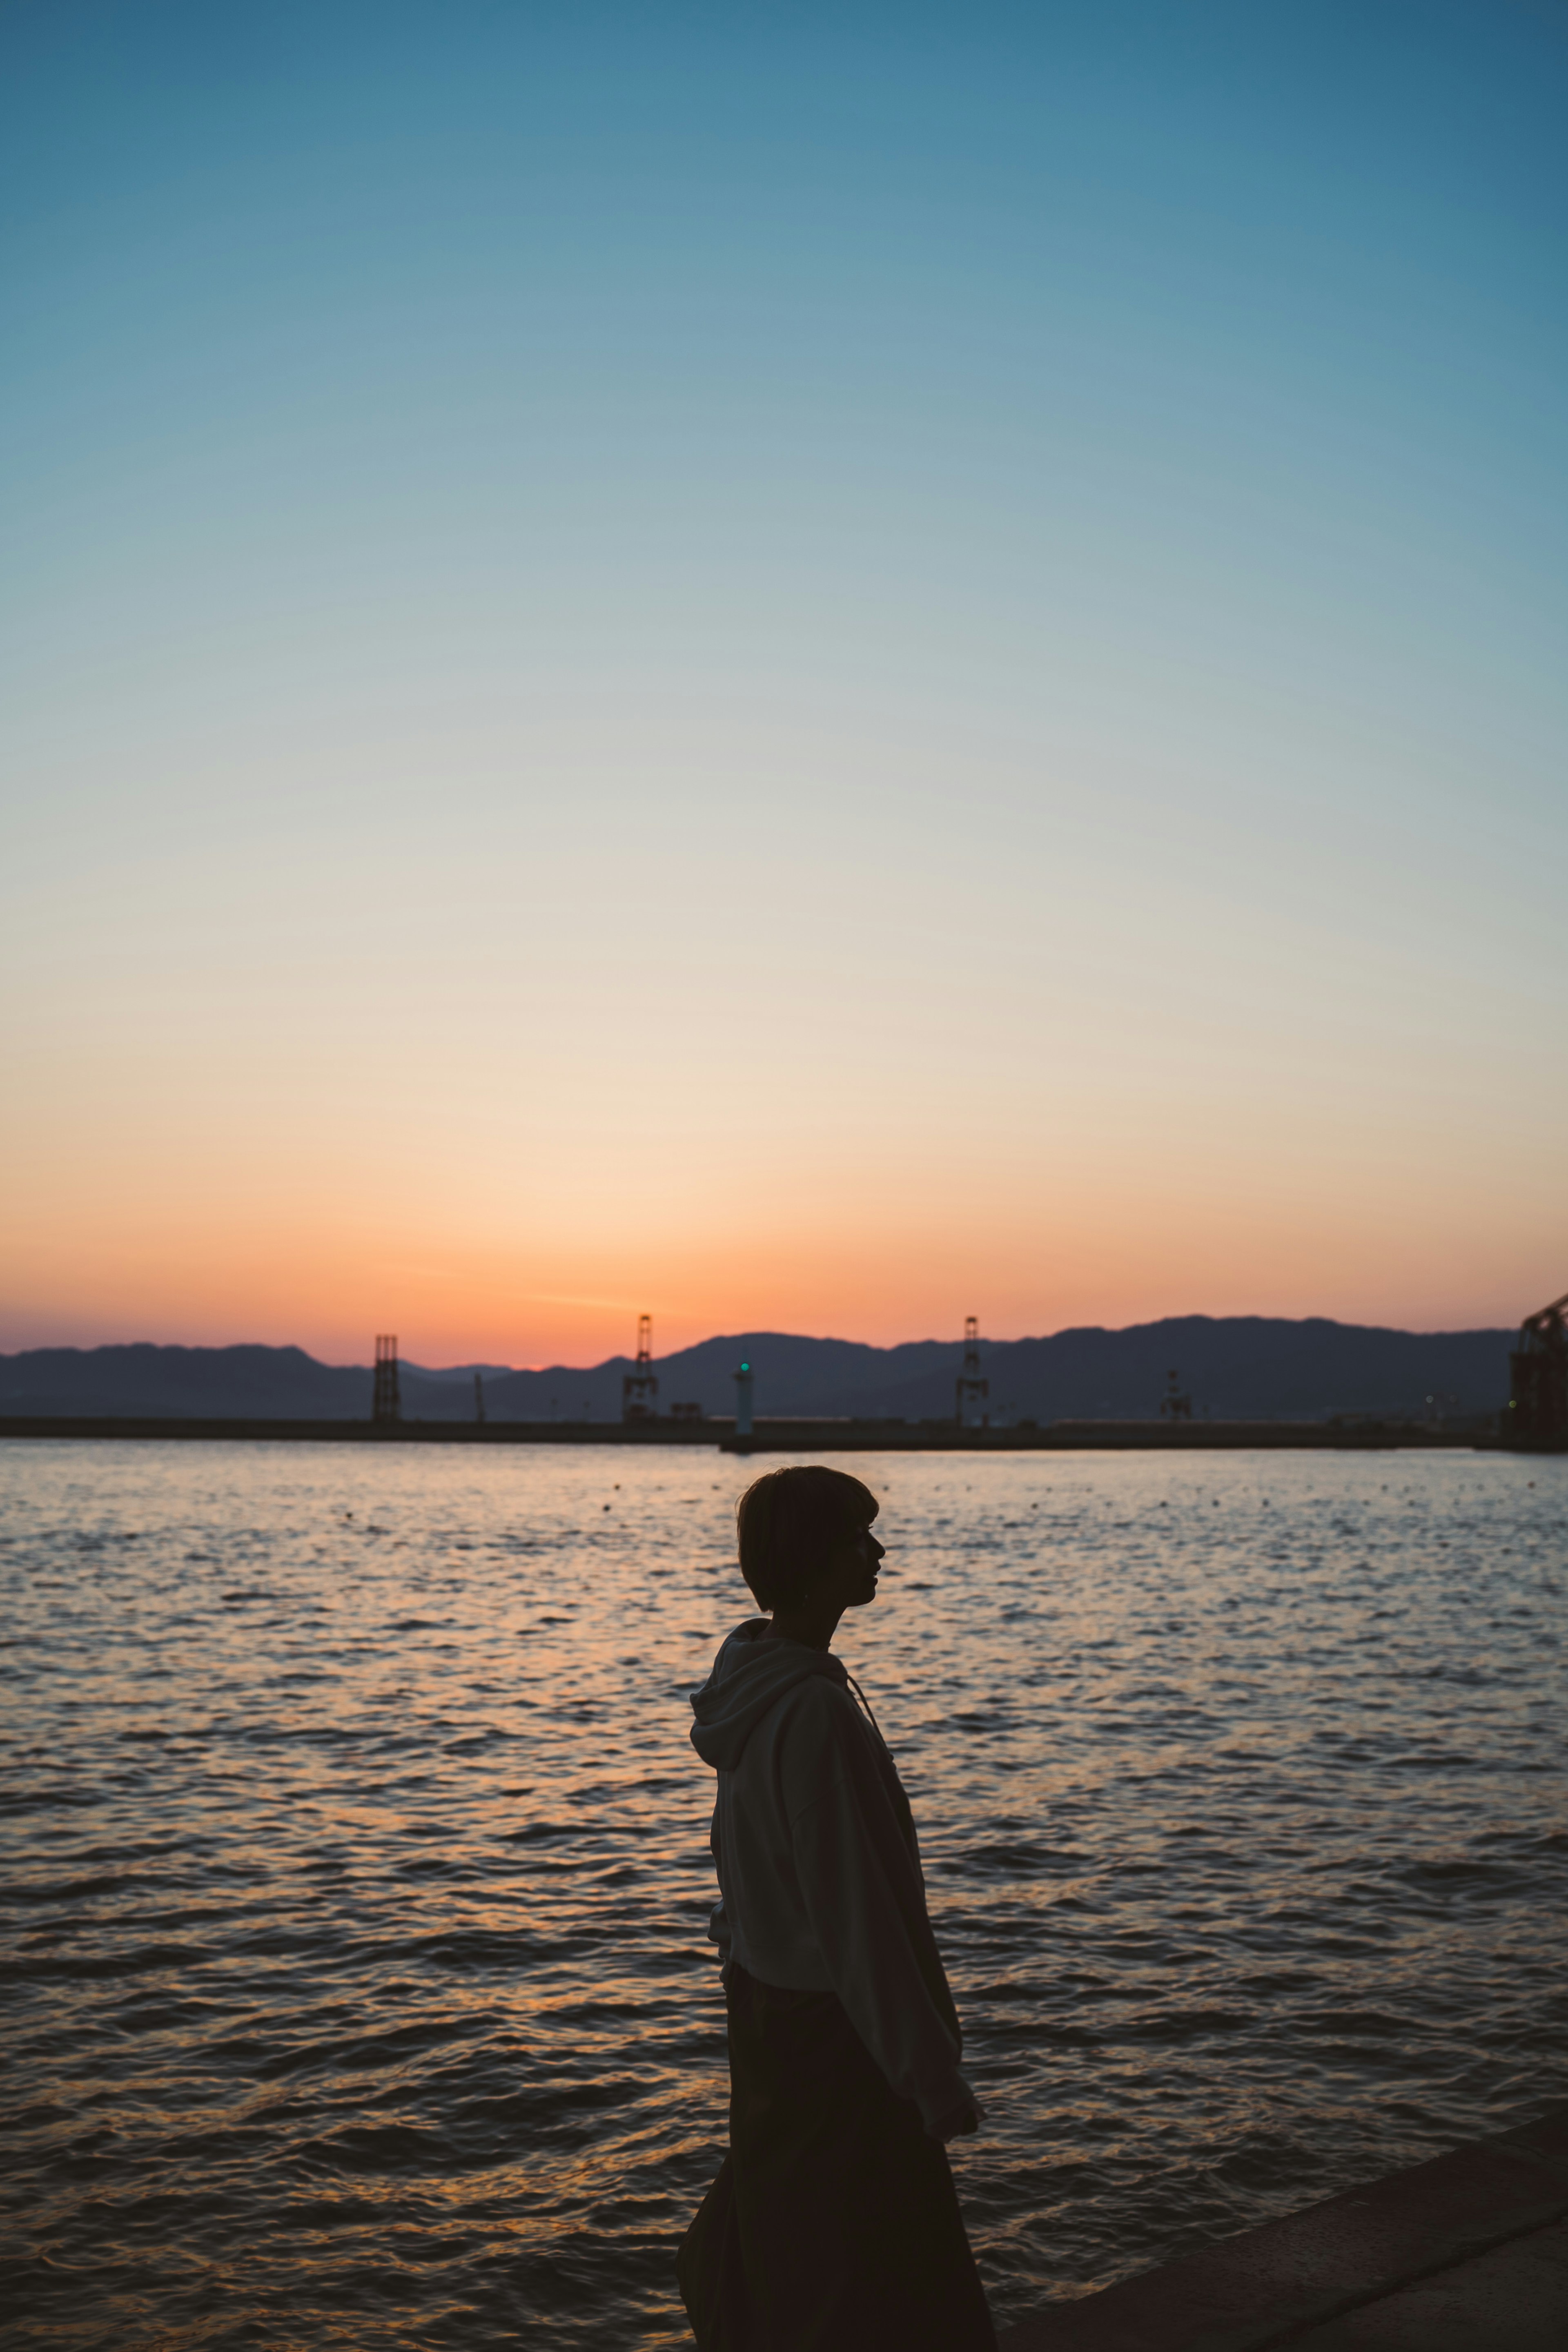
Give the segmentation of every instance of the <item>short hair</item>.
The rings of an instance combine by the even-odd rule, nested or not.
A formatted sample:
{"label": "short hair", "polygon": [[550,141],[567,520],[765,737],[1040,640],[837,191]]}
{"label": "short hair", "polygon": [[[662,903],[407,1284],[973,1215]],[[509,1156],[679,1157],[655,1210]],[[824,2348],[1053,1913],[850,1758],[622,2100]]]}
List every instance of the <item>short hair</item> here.
{"label": "short hair", "polygon": [[766,1610],[796,1602],[809,1587],[810,1577],[840,1541],[871,1524],[879,1511],[878,1500],[859,1479],[824,1465],[788,1465],[759,1476],[739,1498],[737,1516],[741,1571],[759,1606]]}

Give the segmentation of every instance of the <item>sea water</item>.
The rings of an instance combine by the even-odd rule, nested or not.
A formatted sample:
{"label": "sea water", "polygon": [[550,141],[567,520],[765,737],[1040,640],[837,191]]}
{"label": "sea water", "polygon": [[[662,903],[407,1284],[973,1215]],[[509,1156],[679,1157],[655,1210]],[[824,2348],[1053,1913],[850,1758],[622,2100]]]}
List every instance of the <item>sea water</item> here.
{"label": "sea water", "polygon": [[[751,1466],[704,1449],[15,1443],[0,1446],[5,1662],[7,2305],[16,2346],[184,2347],[653,2347],[688,2342],[673,2283],[673,2247],[719,2162],[727,2126],[722,2002],[706,1930],[712,1779],[689,1748],[686,1693],[749,1604],[734,1562],[733,1503]],[[853,1456],[883,1503],[883,1594],[840,1630],[915,1800],[930,1893],[988,2121],[954,2156],[970,2232],[998,2320],[1092,2287],[1522,2116],[1568,2086],[1563,1945],[1568,1849],[1562,1774],[1567,1461],[1445,1454]]]}

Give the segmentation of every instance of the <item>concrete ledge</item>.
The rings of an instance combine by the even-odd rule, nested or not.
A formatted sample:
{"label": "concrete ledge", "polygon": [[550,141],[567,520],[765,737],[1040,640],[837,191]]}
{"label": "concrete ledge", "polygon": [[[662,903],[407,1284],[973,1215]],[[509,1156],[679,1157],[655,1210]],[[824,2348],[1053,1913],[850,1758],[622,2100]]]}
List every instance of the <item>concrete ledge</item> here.
{"label": "concrete ledge", "polygon": [[1568,2102],[1530,2125],[1350,2191],[1087,2297],[1051,2305],[1000,2335],[1001,2352],[1260,2352],[1289,2342],[1308,2352],[1558,2352],[1568,2344],[1568,2232],[1555,2227],[1568,2218]]}
{"label": "concrete ledge", "polygon": [[1531,2234],[1290,2339],[1291,2352],[1562,2352],[1568,2342],[1568,2223]]}

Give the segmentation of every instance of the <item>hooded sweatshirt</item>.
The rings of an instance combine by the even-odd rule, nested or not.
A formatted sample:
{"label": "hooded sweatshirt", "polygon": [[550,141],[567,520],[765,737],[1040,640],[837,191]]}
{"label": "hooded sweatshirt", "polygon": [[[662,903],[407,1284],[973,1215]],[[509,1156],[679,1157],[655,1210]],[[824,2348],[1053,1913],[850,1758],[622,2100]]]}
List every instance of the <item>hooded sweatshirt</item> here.
{"label": "hooded sweatshirt", "polygon": [[709,1936],[750,1974],[773,1987],[833,1992],[894,2093],[916,2104],[929,2129],[974,2097],[958,2067],[962,2033],[926,1911],[923,1876],[910,1805],[884,1741],[851,1695],[845,1666],[830,1654],[769,1633],[766,1619],[743,1622],[722,1645],[706,1685],[692,1694],[692,1745],[718,1775],[711,1838],[722,1899],[714,1913]]}

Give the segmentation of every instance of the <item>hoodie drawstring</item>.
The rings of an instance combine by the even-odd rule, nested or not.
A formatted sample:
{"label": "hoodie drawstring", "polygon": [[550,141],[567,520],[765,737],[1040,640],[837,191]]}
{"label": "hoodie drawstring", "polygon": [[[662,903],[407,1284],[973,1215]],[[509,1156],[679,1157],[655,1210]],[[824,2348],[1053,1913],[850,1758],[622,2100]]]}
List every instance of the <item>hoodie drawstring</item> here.
{"label": "hoodie drawstring", "polygon": [[885,1748],[886,1744],[869,1703],[861,1686],[853,1676],[845,1668],[846,1682],[856,1696],[879,1740]]}

